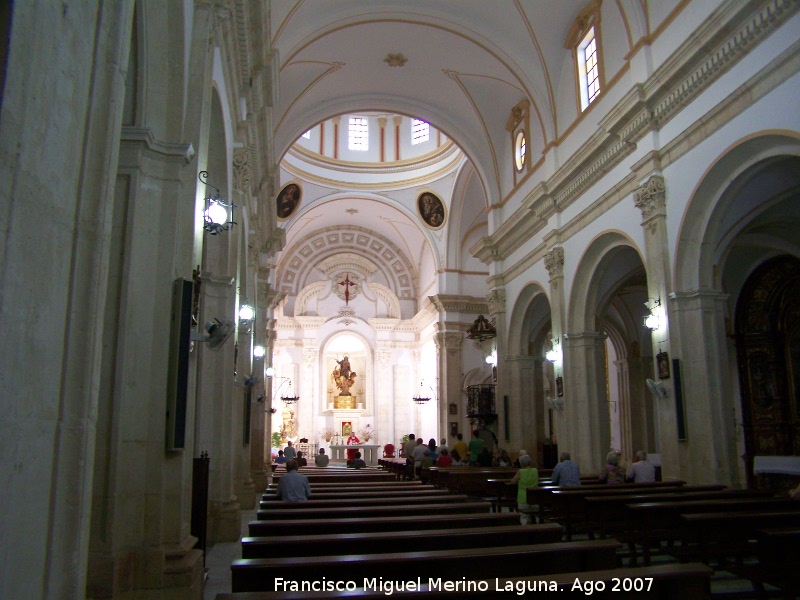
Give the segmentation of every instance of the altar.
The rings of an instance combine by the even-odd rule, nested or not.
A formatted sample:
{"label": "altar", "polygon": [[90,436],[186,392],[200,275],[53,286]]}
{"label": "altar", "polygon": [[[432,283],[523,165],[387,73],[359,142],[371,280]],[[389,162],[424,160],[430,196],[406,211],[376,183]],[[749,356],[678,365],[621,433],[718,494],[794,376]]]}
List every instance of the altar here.
{"label": "altar", "polygon": [[346,460],[346,450],[351,449],[355,449],[361,451],[363,459],[368,466],[377,466],[378,452],[381,446],[377,444],[352,444],[350,445],[330,445],[331,453],[332,453],[331,460]]}

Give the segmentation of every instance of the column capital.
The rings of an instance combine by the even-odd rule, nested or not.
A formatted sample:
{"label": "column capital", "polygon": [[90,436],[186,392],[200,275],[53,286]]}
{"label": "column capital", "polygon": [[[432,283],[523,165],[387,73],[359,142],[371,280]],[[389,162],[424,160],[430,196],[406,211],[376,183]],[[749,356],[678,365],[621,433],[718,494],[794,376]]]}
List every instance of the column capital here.
{"label": "column capital", "polygon": [[659,216],[666,217],[666,201],[665,182],[664,177],[658,174],[654,174],[648,179],[646,183],[634,190],[634,202],[636,206],[642,213],[643,225],[647,223],[652,219]]}
{"label": "column capital", "polygon": [[438,350],[460,350],[463,344],[465,337],[462,332],[445,331],[441,331],[436,333],[434,340],[436,346]]}
{"label": "column capital", "polygon": [[564,275],[563,271],[564,263],[564,249],[560,246],[556,246],[549,252],[545,254],[544,259],[545,268],[546,268],[550,276],[550,283],[554,283],[554,279],[561,279]]}
{"label": "column capital", "polygon": [[504,314],[506,311],[506,293],[504,288],[498,288],[491,290],[487,297],[488,311],[490,315]]}

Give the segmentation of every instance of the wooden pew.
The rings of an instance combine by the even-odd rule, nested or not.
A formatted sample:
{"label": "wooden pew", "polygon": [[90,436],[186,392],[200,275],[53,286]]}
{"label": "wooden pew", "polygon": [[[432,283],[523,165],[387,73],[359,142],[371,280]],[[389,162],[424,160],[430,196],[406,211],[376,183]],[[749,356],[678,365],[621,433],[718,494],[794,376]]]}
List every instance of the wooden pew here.
{"label": "wooden pew", "polygon": [[[339,490],[346,491],[354,490],[375,491],[383,491],[433,488],[433,486],[422,486],[421,481],[404,481],[354,482],[338,482],[334,481],[328,482],[317,482],[309,483],[312,490],[327,491],[335,491]],[[277,489],[278,482],[276,481],[267,485],[267,491]]]}
{"label": "wooden pew", "polygon": [[440,488],[447,488],[451,493],[466,494],[481,497],[489,496],[488,479],[512,479],[518,469],[502,467],[483,468],[477,467],[460,467],[454,468],[439,469],[436,486]]}
{"label": "wooden pew", "polygon": [[[681,547],[676,553],[681,560],[685,561],[690,557],[695,557],[706,565],[713,559],[721,566],[733,557],[735,563],[741,564],[741,557],[757,553],[757,546],[751,541],[756,539],[756,530],[771,526],[796,527],[800,526],[800,507],[797,502],[782,497],[769,501],[750,503],[733,503],[723,508],[721,501],[708,509],[694,511],[697,507],[682,511],[678,517],[681,523],[680,530]],[[791,556],[797,562],[798,551],[792,547]],[[725,569],[736,569],[736,564],[726,565]]]}
{"label": "wooden pew", "polygon": [[[418,530],[422,519],[417,515],[405,515],[399,510],[397,515],[385,517],[379,519],[355,517],[347,518],[305,519],[303,515],[296,515],[295,519],[272,521],[251,520],[248,525],[249,536],[276,536],[309,535],[340,533],[355,533]],[[459,512],[450,514],[430,515],[424,517],[425,528],[431,530],[465,527],[478,527],[519,524],[518,516],[511,513],[494,513],[482,512]]]}
{"label": "wooden pew", "polygon": [[[740,565],[736,572],[752,581],[756,591],[761,591],[765,582],[783,590],[785,598],[797,598],[800,594],[800,554],[797,550],[800,545],[800,525],[785,522],[779,525],[755,528],[757,563]],[[790,516],[789,521],[796,518]]]}
{"label": "wooden pew", "polygon": [[334,508],[323,508],[309,507],[307,503],[293,503],[300,506],[289,508],[271,508],[257,511],[257,519],[262,520],[271,520],[294,519],[298,518],[298,513],[302,513],[303,519],[349,518],[360,517],[364,518],[371,517],[379,518],[400,515],[413,515],[418,519],[424,519],[434,515],[460,513],[489,512],[491,507],[489,502],[467,502],[467,497],[455,497],[453,501],[439,504],[425,503],[414,505],[393,502],[389,505],[375,506],[353,506]]}
{"label": "wooden pew", "polygon": [[406,506],[426,505],[430,506],[458,502],[466,502],[470,497],[459,495],[453,495],[441,490],[434,490],[433,494],[427,494],[421,493],[417,495],[405,497],[383,496],[372,497],[350,496],[330,498],[316,498],[312,491],[312,497],[306,502],[287,502],[275,499],[261,501],[259,514],[264,510],[285,509],[304,510],[326,508],[352,507],[356,508],[377,507],[392,507],[396,510]]}
{"label": "wooden pew", "polygon": [[665,540],[671,542],[682,537],[689,539],[693,533],[687,529],[685,521],[681,520],[681,514],[724,512],[728,513],[753,511],[758,512],[791,506],[787,498],[767,498],[704,500],[692,500],[682,501],[678,497],[675,501],[661,502],[648,502],[625,504],[623,509],[626,514],[625,534],[628,540],[631,553],[631,565],[637,565],[637,545],[641,547],[644,564],[649,566],[651,555],[651,546]]}
{"label": "wooden pew", "polygon": [[287,536],[243,537],[242,542],[242,558],[264,558],[326,556],[357,553],[376,554],[391,552],[415,552],[423,542],[425,550],[447,550],[468,548],[509,546],[560,542],[562,533],[562,527],[555,523],[525,527],[509,525],[469,528],[453,528],[436,530],[435,535],[431,536],[428,529],[406,531],[328,534],[307,536]]}
{"label": "wooden pew", "polygon": [[686,486],[669,490],[651,490],[647,493],[639,494],[621,494],[596,496],[590,495],[585,498],[586,521],[591,538],[596,530],[599,538],[603,539],[609,535],[620,536],[624,534],[625,524],[625,513],[622,508],[624,504],[648,502],[659,502],[748,498],[764,498],[772,496],[772,492],[765,490],[753,490],[731,489],[721,485],[710,485],[706,486]]}
{"label": "wooden pew", "polygon": [[304,561],[296,558],[244,559],[233,561],[232,568],[232,592],[253,591],[281,591],[281,586],[276,587],[276,582],[289,580],[302,581],[312,577],[317,580],[363,579],[365,574],[373,574],[369,579],[426,581],[430,578],[450,581],[463,578],[484,578],[526,576],[538,573],[578,572],[613,568],[616,564],[616,551],[621,545],[612,539],[590,541],[526,545],[495,548],[474,548],[458,550],[438,550],[379,554],[307,557]]}
{"label": "wooden pew", "polygon": [[[308,474],[304,468],[300,472],[308,477],[310,483],[353,483],[376,482],[386,482],[395,481],[394,477],[389,473],[381,472],[376,470],[371,472],[355,470],[345,471],[338,470],[338,471],[324,474],[320,473]],[[273,483],[277,483],[282,474],[277,472],[273,474]]]}
{"label": "wooden pew", "polygon": [[[542,489],[546,495],[544,502],[550,505],[550,518],[555,520],[564,522],[566,539],[571,540],[575,526],[585,522],[585,498],[592,495],[603,495],[608,494],[631,495],[654,489],[675,489],[684,485],[683,481],[667,484],[663,482],[620,484],[611,486],[604,484],[580,486],[567,486],[550,489],[545,488],[528,488],[527,492],[528,504],[536,504],[531,500],[539,500]],[[541,518],[544,517],[541,503],[539,509]]]}
{"label": "wooden pew", "polygon": [[[312,500],[323,499],[369,498],[397,498],[401,503],[403,498],[445,496],[449,493],[445,490],[425,489],[419,488],[408,490],[378,491],[345,490],[329,491],[318,491],[312,488]],[[275,491],[270,492],[262,495],[262,501],[267,501],[272,502],[279,501]]]}

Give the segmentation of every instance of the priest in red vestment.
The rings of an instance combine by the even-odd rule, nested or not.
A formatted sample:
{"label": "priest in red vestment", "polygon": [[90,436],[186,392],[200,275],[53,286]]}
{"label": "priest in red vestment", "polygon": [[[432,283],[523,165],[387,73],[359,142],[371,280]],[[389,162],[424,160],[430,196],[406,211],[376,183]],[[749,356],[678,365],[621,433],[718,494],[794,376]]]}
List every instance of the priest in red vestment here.
{"label": "priest in red vestment", "polygon": [[[351,432],[350,435],[346,441],[346,445],[354,445],[360,443],[360,439],[356,436],[354,432]],[[347,449],[347,460],[350,461],[355,459],[355,455],[358,450],[356,449]]]}

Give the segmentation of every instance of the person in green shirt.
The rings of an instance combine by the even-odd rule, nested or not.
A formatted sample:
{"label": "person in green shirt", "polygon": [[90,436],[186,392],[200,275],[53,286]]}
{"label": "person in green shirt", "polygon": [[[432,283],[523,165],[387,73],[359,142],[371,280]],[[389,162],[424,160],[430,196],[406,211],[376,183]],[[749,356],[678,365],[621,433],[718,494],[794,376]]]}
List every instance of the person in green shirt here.
{"label": "person in green shirt", "polygon": [[479,431],[475,429],[472,433],[472,438],[469,443],[469,466],[478,466],[478,459],[484,444],[483,439],[479,437]]}
{"label": "person in green shirt", "polygon": [[517,483],[518,488],[517,499],[518,509],[520,513],[520,521],[522,525],[527,525],[531,523],[531,516],[524,511],[531,508],[527,501],[527,488],[538,486],[538,469],[532,466],[532,460],[530,456],[526,454],[519,458],[520,468],[511,480],[511,483]]}

